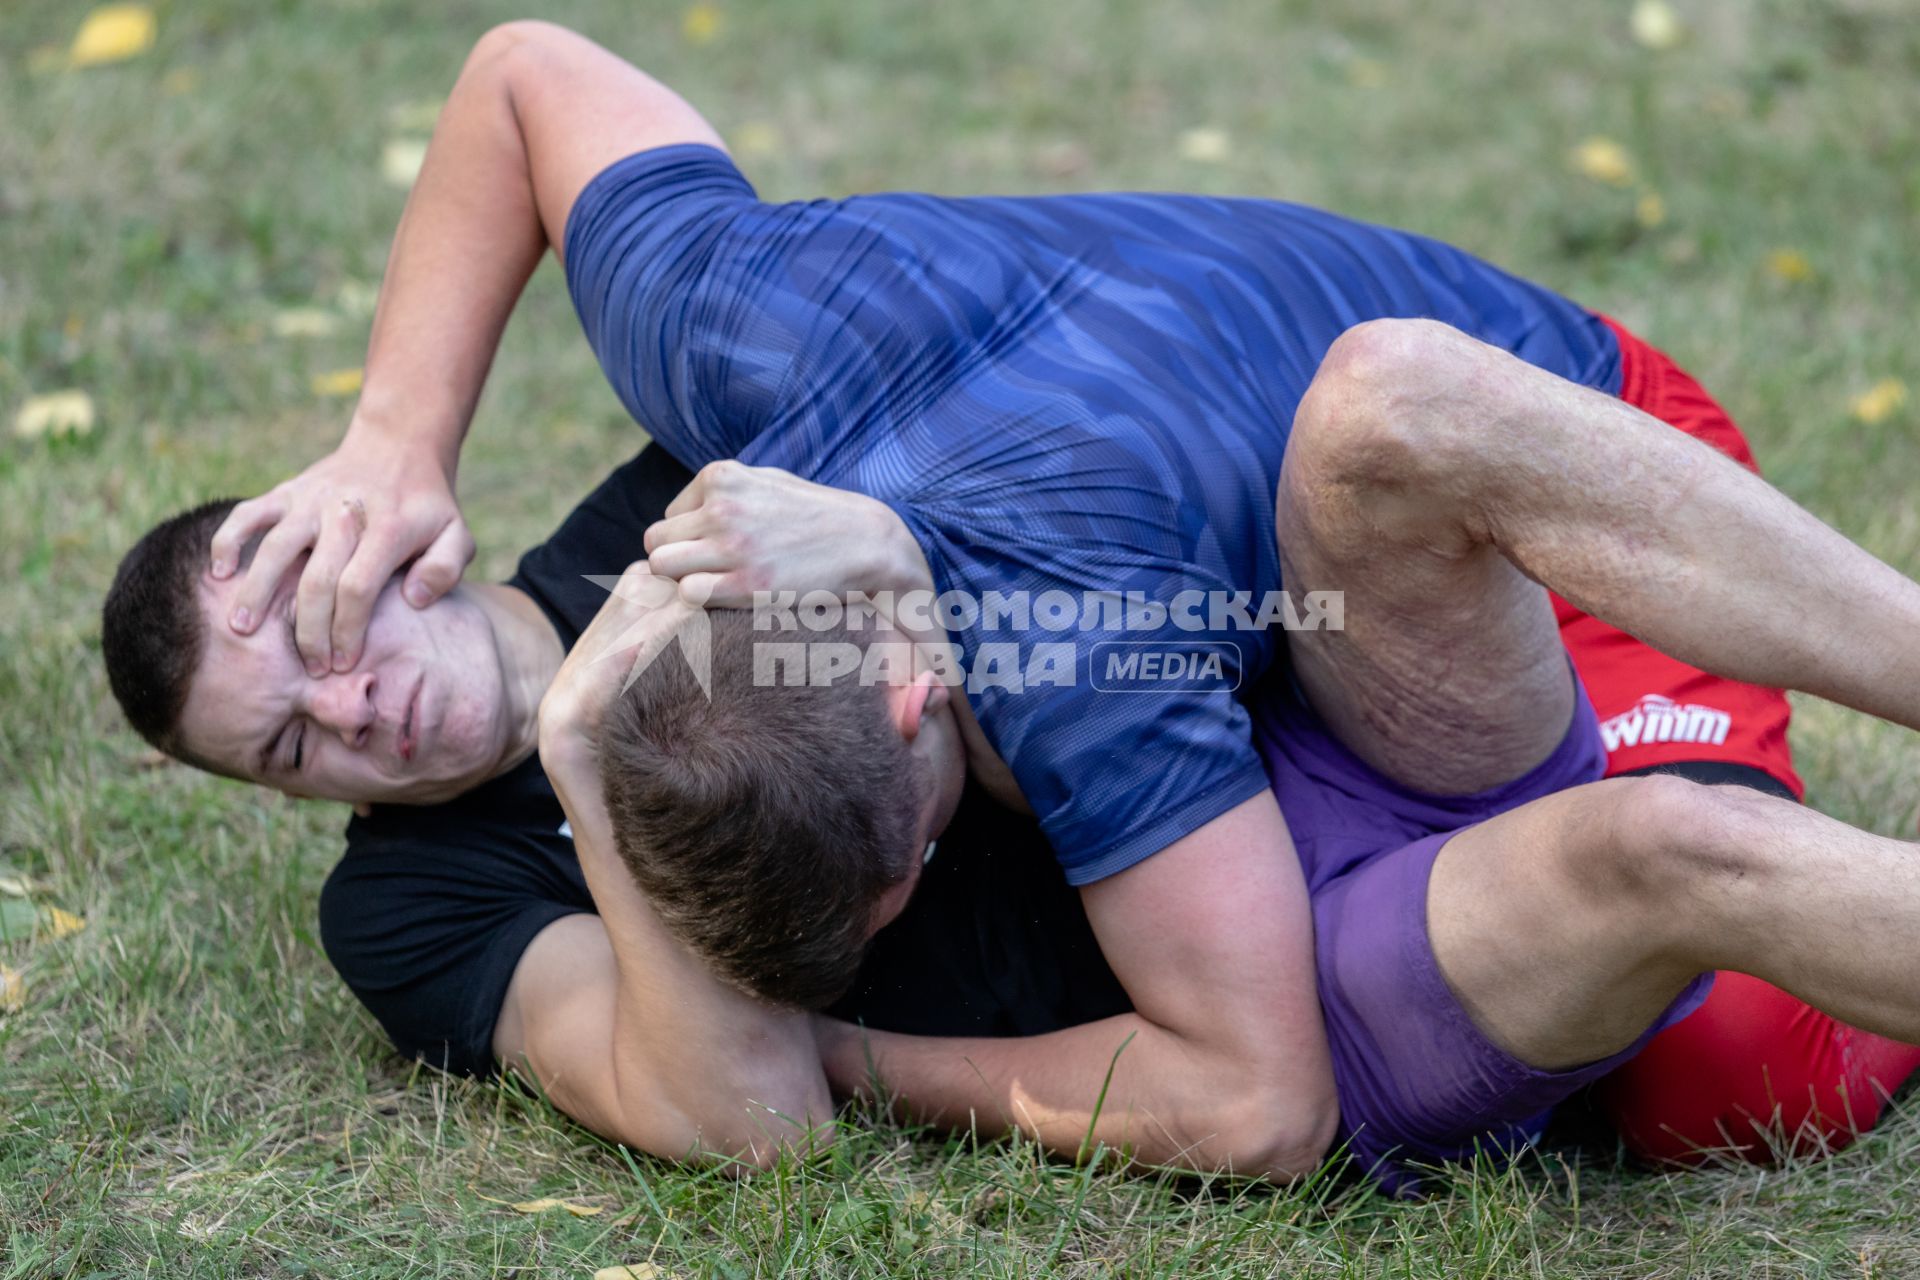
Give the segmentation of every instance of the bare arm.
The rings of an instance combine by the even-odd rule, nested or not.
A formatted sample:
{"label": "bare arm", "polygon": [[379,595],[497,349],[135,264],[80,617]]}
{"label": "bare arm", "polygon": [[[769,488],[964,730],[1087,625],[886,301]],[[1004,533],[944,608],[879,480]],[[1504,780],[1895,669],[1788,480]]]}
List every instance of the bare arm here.
{"label": "bare arm", "polygon": [[[560,1107],[604,1135],[667,1158],[719,1156],[764,1167],[782,1147],[824,1143],[833,1112],[814,1037],[805,1015],[775,1010],[724,985],[666,931],[618,858],[604,804],[594,745],[601,711],[621,685],[646,608],[641,592],[618,590],[577,644],[541,708],[541,758],[573,829],[575,845],[599,914],[560,921],[537,936],[518,966],[495,1038],[496,1053],[510,1066],[530,1070]],[[624,582],[645,577],[641,565]]]}
{"label": "bare arm", "polygon": [[266,495],[239,505],[212,542],[215,576],[234,572],[246,542],[265,532],[236,599],[233,626],[244,633],[255,629],[284,570],[311,548],[296,606],[296,642],[311,671],[349,670],[357,660],[373,600],[398,568],[416,555],[404,589],[409,602],[422,607],[456,585],[474,549],[453,494],[459,453],[504,325],[547,246],[559,248],[568,212],[581,189],[606,165],[633,152],[678,142],[720,143],[700,115],[663,85],[578,35],[544,23],[516,22],[493,29],[477,43],[446,104],[397,231],[373,324],[361,397],[338,449]]}
{"label": "bare arm", "polygon": [[865,1093],[875,1075],[918,1116],[939,1124],[996,1131],[1016,1127],[1060,1154],[1079,1155],[1098,1143],[1141,1162],[1287,1179],[1309,1172],[1322,1161],[1338,1120],[1329,1060],[1314,982],[1312,928],[1304,883],[1275,801],[1262,794],[1133,867],[1082,892],[1104,954],[1134,1002],[1137,1012],[1041,1036],[1003,1039],[951,1039],[862,1032],[842,1025],[822,1028],[829,1079],[840,1092]]}

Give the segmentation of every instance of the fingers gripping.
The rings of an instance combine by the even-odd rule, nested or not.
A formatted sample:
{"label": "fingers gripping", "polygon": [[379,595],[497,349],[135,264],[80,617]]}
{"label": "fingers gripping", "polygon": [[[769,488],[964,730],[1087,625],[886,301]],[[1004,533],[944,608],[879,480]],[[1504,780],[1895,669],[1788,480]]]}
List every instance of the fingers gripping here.
{"label": "fingers gripping", "polygon": [[237,592],[230,615],[230,624],[237,633],[251,634],[263,619],[267,606],[286,571],[298,557],[315,544],[319,530],[312,524],[283,519],[271,528],[260,541],[246,575]]}
{"label": "fingers gripping", "polygon": [[286,506],[280,492],[276,490],[258,498],[242,501],[235,505],[214,535],[210,545],[211,573],[217,579],[225,579],[237,570],[246,545],[256,536],[278,523],[285,516]]}
{"label": "fingers gripping", "polygon": [[353,499],[345,500],[326,519],[296,591],[295,643],[309,675],[320,676],[330,669],[347,670],[350,664],[342,665],[342,656],[332,645],[332,624],[336,609],[336,588],[365,531],[366,517],[364,505]]}

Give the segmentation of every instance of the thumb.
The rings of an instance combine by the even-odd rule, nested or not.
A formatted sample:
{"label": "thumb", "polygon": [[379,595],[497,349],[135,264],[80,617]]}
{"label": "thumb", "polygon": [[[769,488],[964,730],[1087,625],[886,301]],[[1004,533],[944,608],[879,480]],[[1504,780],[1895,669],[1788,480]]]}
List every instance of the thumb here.
{"label": "thumb", "polygon": [[466,568],[475,555],[475,543],[463,520],[456,516],[415,561],[407,574],[403,589],[404,597],[416,608],[423,608],[442,597],[460,581]]}

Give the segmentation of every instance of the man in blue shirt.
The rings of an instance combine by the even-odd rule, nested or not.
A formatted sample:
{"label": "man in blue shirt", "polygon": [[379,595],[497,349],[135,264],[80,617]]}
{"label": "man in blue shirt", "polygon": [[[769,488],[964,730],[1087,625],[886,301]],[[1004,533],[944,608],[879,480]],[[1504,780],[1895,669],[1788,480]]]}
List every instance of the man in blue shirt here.
{"label": "man in blue shirt", "polygon": [[[1434,317],[1574,382],[1614,392],[1620,379],[1617,341],[1600,317],[1442,243],[1279,202],[1151,194],[1002,199],[883,194],[797,204],[764,204],[722,150],[693,143],[650,150],[612,164],[574,202],[565,237],[568,280],[589,339],[629,412],[687,467],[733,458],[883,499],[915,535],[942,591],[1039,599],[1049,592],[1171,603],[1185,592],[1260,599],[1282,586],[1272,510],[1287,439],[1302,395],[1334,339],[1357,322],[1391,316]],[[1266,788],[1240,703],[1219,693],[1253,682],[1272,662],[1281,633],[1217,604],[1192,610],[1201,626],[1130,629],[1112,639],[1177,642],[1224,658],[1217,686],[1139,698],[1104,697],[1091,644],[1076,648],[1077,677],[1045,698],[1022,696],[1013,682],[981,683],[972,700],[1075,885],[1114,875]],[[1036,626],[999,632],[984,617],[955,636],[969,652],[1001,640],[1021,673],[1059,632]]]}

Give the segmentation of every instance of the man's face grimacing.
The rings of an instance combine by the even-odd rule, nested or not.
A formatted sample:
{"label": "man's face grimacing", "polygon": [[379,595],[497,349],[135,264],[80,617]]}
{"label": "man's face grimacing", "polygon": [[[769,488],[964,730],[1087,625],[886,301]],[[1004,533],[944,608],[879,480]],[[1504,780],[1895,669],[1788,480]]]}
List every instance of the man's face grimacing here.
{"label": "man's face grimacing", "polygon": [[197,591],[207,640],[179,722],[186,750],[222,771],[298,796],[362,803],[434,803],[451,798],[497,772],[511,738],[502,658],[491,620],[467,590],[457,590],[422,610],[402,599],[398,575],[388,583],[372,609],[364,651],[354,670],[311,678],[303,667],[292,636],[295,590],[305,559],[291,566],[270,603],[265,623],[247,637],[225,625],[240,579],[201,578]]}

